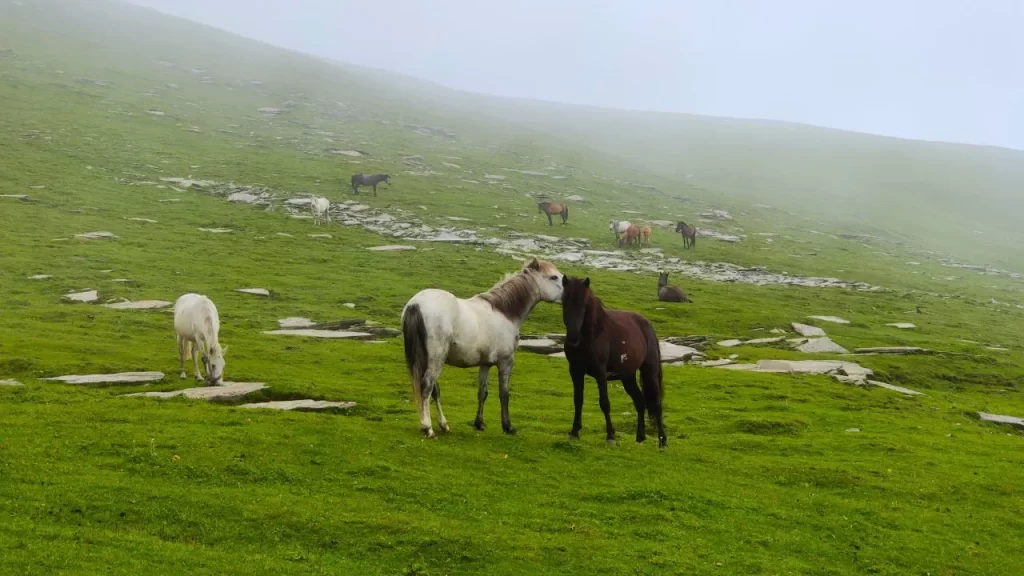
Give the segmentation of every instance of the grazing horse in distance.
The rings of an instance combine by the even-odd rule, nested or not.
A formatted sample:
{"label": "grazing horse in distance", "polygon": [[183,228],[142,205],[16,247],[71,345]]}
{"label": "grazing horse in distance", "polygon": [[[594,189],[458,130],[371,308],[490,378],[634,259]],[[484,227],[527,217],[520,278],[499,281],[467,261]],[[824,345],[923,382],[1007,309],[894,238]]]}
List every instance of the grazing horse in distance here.
{"label": "grazing horse in distance", "polygon": [[322,223],[330,223],[330,217],[329,211],[330,207],[330,203],[328,199],[321,196],[312,198],[310,204],[313,215],[315,225],[318,225]]}
{"label": "grazing horse in distance", "polygon": [[658,283],[658,297],[659,301],[668,302],[675,302],[692,303],[685,291],[678,287],[668,285],[668,273],[660,273]]}
{"label": "grazing horse in distance", "polygon": [[[574,389],[574,418],[569,437],[578,440],[580,428],[585,376],[589,375],[597,381],[600,405],[605,417],[607,442],[614,443],[615,433],[611,419],[608,392],[608,381],[620,380],[625,390],[632,399],[637,413],[636,443],[645,441],[645,409],[658,428],[659,447],[665,447],[667,443],[663,422],[662,406],[663,394],[660,346],[655,332],[649,321],[638,313],[605,309],[601,301],[591,292],[589,279],[563,277],[563,321],[566,327],[564,348]],[[640,373],[641,388],[637,386],[636,371]]]}
{"label": "grazing horse in distance", "polygon": [[207,383],[211,385],[221,384],[225,365],[224,355],[228,352],[226,347],[222,349],[218,341],[219,327],[219,318],[217,309],[210,299],[203,295],[188,293],[178,298],[174,307],[174,323],[177,339],[181,368],[180,378],[186,378],[185,363],[186,357],[191,354],[193,360],[196,380],[203,380],[199,368],[199,357],[202,357]]}
{"label": "grazing horse in distance", "polygon": [[651,239],[652,231],[650,225],[644,225],[640,232],[640,236],[642,243],[647,246],[651,246]]}
{"label": "grazing horse in distance", "polygon": [[619,247],[632,247],[639,246],[640,240],[640,228],[631,224],[625,231],[618,241]]}
{"label": "grazing horse in distance", "polygon": [[552,215],[560,215],[562,220],[562,225],[566,224],[568,217],[568,206],[565,204],[545,201],[537,204],[539,211],[544,212],[547,216],[549,226],[553,226]]}
{"label": "grazing horse in distance", "polygon": [[359,186],[372,186],[375,197],[377,194],[377,185],[381,182],[386,182],[389,186],[392,184],[390,176],[387,174],[383,174],[365,175],[361,173],[356,173],[351,178],[351,183],[354,194],[359,195]]}
{"label": "grazing horse in distance", "polygon": [[694,248],[697,231],[697,226],[689,225],[682,221],[678,221],[675,231],[677,233],[681,233],[684,244],[684,248]]}
{"label": "grazing horse in distance", "polygon": [[509,415],[509,384],[521,325],[539,301],[560,302],[562,294],[562,275],[552,263],[534,258],[526,263],[519,272],[509,274],[490,290],[462,300],[445,290],[425,289],[413,296],[404,307],[401,322],[407,366],[411,377],[413,392],[420,420],[420,430],[428,437],[434,437],[431,419],[430,400],[436,401],[440,430],[447,432],[450,427],[442,411],[438,378],[445,364],[457,367],[479,367],[478,409],[474,425],[477,430],[484,430],[483,407],[488,394],[488,380],[490,368],[497,365],[500,389],[502,430],[506,433],[515,434]]}
{"label": "grazing horse in distance", "polygon": [[627,229],[631,226],[631,223],[627,221],[620,221],[611,220],[609,223],[609,229],[614,232],[616,241],[620,240],[621,235],[625,233]]}

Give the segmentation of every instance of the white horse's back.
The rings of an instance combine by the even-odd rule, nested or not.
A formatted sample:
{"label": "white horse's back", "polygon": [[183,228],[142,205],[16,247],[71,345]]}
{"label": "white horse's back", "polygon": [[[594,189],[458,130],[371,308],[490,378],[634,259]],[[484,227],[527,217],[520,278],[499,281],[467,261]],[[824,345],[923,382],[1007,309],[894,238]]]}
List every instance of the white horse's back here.
{"label": "white horse's back", "polygon": [[216,307],[208,297],[193,293],[189,293],[179,297],[174,306],[175,328],[178,334],[196,342],[200,338],[209,338],[216,343],[219,332],[219,315]]}
{"label": "white horse's back", "polygon": [[328,199],[321,196],[313,198],[311,202],[311,208],[313,212],[314,219],[314,223],[329,222],[329,215],[330,203]]}

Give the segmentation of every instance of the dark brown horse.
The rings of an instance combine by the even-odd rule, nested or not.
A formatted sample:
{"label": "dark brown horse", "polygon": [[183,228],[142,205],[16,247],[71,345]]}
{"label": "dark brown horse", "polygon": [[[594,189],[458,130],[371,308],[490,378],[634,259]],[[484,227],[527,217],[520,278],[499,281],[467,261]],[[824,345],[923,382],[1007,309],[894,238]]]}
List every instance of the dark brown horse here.
{"label": "dark brown horse", "polygon": [[689,225],[682,221],[679,221],[675,230],[676,233],[681,233],[684,244],[684,248],[695,248],[695,241],[697,233],[697,229],[696,226]]}
{"label": "dark brown horse", "polygon": [[545,213],[549,222],[549,226],[553,225],[552,219],[552,215],[560,215],[562,220],[562,225],[566,224],[568,217],[568,206],[564,204],[545,201],[538,203],[539,210]]}
{"label": "dark brown horse", "polygon": [[[589,279],[563,277],[563,320],[567,330],[564,348],[573,383],[575,412],[570,437],[578,439],[580,429],[585,375],[589,375],[597,381],[601,408],[605,417],[607,441],[614,444],[615,434],[611,418],[608,394],[608,381],[620,380],[633,401],[637,414],[636,442],[641,443],[646,439],[644,412],[648,412],[658,428],[659,448],[667,445],[662,415],[663,386],[659,343],[653,327],[645,317],[637,313],[605,309],[601,301],[591,292]],[[641,387],[637,386],[636,371],[640,372]]]}
{"label": "dark brown horse", "polygon": [[660,273],[658,283],[658,300],[665,302],[675,302],[692,303],[685,291],[678,287],[668,285],[668,273]]}
{"label": "dark brown horse", "polygon": [[390,176],[387,174],[383,174],[365,175],[361,173],[356,173],[351,178],[351,182],[353,193],[359,195],[359,186],[372,186],[375,197],[377,194],[377,185],[381,182],[385,182],[390,186],[392,182]]}

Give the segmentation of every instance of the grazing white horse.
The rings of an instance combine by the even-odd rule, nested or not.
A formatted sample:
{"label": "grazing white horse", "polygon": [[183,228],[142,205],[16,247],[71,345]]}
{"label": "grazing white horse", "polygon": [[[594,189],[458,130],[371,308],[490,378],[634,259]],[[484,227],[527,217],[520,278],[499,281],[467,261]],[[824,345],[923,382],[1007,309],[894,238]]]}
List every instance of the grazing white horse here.
{"label": "grazing white horse", "polygon": [[438,378],[445,364],[457,367],[479,367],[478,411],[475,422],[476,429],[483,430],[483,406],[488,394],[488,379],[490,368],[497,365],[499,375],[502,425],[504,433],[515,434],[508,412],[509,384],[521,324],[539,301],[560,302],[562,293],[562,275],[551,262],[534,259],[527,262],[519,272],[509,274],[490,290],[467,299],[461,299],[444,290],[426,289],[419,292],[403,307],[402,327],[407,365],[411,376],[413,392],[420,418],[420,429],[428,437],[434,437],[431,419],[430,398],[436,402],[440,429],[447,432],[450,427],[442,411]]}
{"label": "grazing white horse", "polygon": [[330,203],[328,199],[322,196],[318,196],[312,198],[310,203],[315,225],[322,223],[330,223],[330,215],[329,213]]}
{"label": "grazing white horse", "polygon": [[617,241],[626,231],[632,224],[628,221],[620,221],[611,220],[609,223],[609,229],[613,231],[615,235]]}
{"label": "grazing white horse", "polygon": [[219,327],[219,318],[217,309],[211,300],[203,295],[190,293],[182,295],[176,302],[174,309],[174,321],[181,364],[180,378],[186,379],[185,362],[190,353],[194,363],[196,380],[202,380],[198,360],[201,355],[206,373],[206,381],[211,385],[221,385],[225,363],[224,356],[228,348],[222,349],[218,341]]}

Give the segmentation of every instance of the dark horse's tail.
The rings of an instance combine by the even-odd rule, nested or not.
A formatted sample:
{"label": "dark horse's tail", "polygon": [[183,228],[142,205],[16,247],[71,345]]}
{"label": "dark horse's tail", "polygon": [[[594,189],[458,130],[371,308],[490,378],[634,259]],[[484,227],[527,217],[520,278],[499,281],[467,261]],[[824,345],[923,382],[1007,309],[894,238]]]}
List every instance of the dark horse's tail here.
{"label": "dark horse's tail", "polygon": [[[655,330],[651,324],[647,322],[643,329],[648,350],[648,360],[652,360],[656,363],[652,372],[655,377],[658,397],[658,404],[660,405],[664,395],[663,377],[660,350],[660,345]],[[644,392],[645,396],[649,391],[645,388]]]}
{"label": "dark horse's tail", "polygon": [[405,309],[402,319],[402,328],[406,362],[411,378],[414,397],[418,412],[422,407],[422,381],[428,364],[427,335],[425,323],[420,308],[418,304],[411,304]]}
{"label": "dark horse's tail", "polygon": [[567,221],[569,213],[568,205],[563,205],[563,209],[561,213],[561,216],[563,220],[563,222]]}

